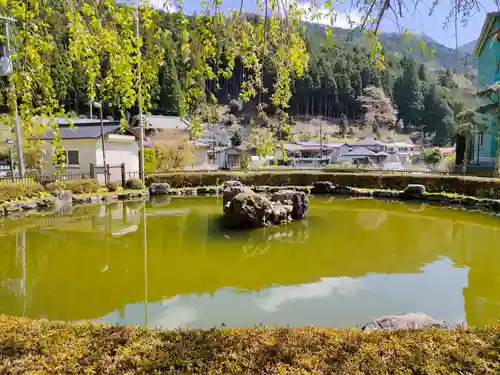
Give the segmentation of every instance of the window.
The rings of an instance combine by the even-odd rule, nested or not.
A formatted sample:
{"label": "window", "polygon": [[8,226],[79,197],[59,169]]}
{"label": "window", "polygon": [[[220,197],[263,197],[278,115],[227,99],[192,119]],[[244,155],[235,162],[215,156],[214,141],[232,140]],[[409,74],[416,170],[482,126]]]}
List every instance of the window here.
{"label": "window", "polygon": [[77,165],[79,165],[79,151],[73,150],[71,150],[66,152],[66,161],[68,166]]}

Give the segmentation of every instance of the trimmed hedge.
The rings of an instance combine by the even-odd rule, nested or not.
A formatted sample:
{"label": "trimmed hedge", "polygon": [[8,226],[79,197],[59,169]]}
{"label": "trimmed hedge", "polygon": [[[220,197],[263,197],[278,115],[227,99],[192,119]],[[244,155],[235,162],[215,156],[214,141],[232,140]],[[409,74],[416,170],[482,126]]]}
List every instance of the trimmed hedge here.
{"label": "trimmed hedge", "polygon": [[37,183],[24,184],[16,183],[4,183],[0,185],[0,201],[13,200],[21,198],[30,198],[44,191],[43,186]]}
{"label": "trimmed hedge", "polygon": [[101,187],[99,182],[95,179],[82,179],[84,180],[79,180],[59,181],[47,184],[45,187],[47,191],[60,190],[60,189],[69,190],[73,192],[71,193],[78,194],[83,194],[96,193]]}
{"label": "trimmed hedge", "polygon": [[336,184],[354,187],[380,189],[403,190],[408,184],[424,184],[429,192],[446,192],[482,198],[500,198],[500,179],[460,176],[422,175],[400,174],[362,173],[306,172],[219,172],[205,173],[181,172],[152,175],[147,178],[147,184],[154,182],[168,182],[172,188],[219,185],[228,180],[240,180],[244,185],[267,186],[283,186],[287,185],[300,186],[310,186],[319,181],[330,181]]}
{"label": "trimmed hedge", "polygon": [[426,330],[364,333],[356,330],[309,328],[278,328],[187,330],[149,330],[137,327],[96,325],[88,323],[78,325],[0,316],[0,373],[19,374],[35,373],[56,374],[227,374],[336,374],[344,375],[361,374],[500,374],[500,325],[467,329],[445,330],[430,329]]}

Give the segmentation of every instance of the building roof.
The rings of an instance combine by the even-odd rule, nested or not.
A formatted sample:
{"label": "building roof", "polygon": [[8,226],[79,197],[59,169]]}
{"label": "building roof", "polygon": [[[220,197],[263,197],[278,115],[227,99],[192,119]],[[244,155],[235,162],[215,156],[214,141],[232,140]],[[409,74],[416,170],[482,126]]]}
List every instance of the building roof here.
{"label": "building roof", "polygon": [[496,19],[500,17],[500,12],[493,12],[487,14],[479,38],[475,47],[474,52],[475,56],[478,57],[481,55],[483,47],[486,41],[492,37],[496,30],[494,30],[492,35],[492,28],[495,23]]}
{"label": "building roof", "polygon": [[185,119],[175,116],[150,115],[144,115],[143,117],[146,123],[145,125],[149,128],[154,129],[174,129],[187,130],[189,127],[189,123]]}
{"label": "building roof", "polygon": [[358,146],[371,146],[375,145],[380,146],[387,146],[387,144],[379,140],[372,138],[367,137],[360,140],[353,145]]}
{"label": "building roof", "polygon": [[[59,131],[61,139],[95,139],[101,137],[101,131],[100,120],[92,119],[86,119],[74,118],[70,120],[74,126],[70,125],[68,120],[64,118],[54,118],[55,122],[59,125]],[[120,121],[112,120],[103,120],[104,135],[119,131],[121,127]],[[33,136],[28,139],[35,140],[49,140],[53,139],[53,129],[50,129],[39,136]],[[39,123],[47,123],[48,120],[38,120]]]}
{"label": "building roof", "polygon": [[196,147],[210,147],[212,146],[208,143],[202,141],[196,140],[190,140],[189,143]]}
{"label": "building roof", "polygon": [[295,149],[298,150],[320,150],[322,146],[323,148],[324,149],[332,149],[339,148],[347,144],[348,143],[342,142],[324,143],[322,144],[318,142],[296,142],[296,145],[291,144],[285,145],[285,148],[291,146],[299,146]]}
{"label": "building roof", "polygon": [[356,148],[350,151],[346,154],[341,155],[340,157],[350,157],[357,156],[361,157],[368,156],[373,156],[381,154],[382,153],[376,153],[372,151],[365,147],[356,147]]}
{"label": "building roof", "polygon": [[[76,117],[69,118],[63,117],[54,117],[53,121],[57,124],[61,126],[70,126],[71,124],[79,126],[86,125],[100,125],[100,119],[96,118],[92,118]],[[49,125],[49,117],[36,117],[32,120],[39,124]],[[120,120],[112,120],[104,119],[103,122],[105,125],[110,123],[115,124],[115,123],[120,124]]]}

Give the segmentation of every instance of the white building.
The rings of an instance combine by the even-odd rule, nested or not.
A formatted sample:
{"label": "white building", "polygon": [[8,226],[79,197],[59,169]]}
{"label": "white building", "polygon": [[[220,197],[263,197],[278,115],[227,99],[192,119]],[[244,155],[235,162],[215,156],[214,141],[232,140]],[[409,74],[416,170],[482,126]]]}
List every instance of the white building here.
{"label": "white building", "polygon": [[[71,173],[82,172],[82,178],[90,177],[91,165],[103,168],[103,158],[100,121],[93,119],[72,119],[73,126],[70,126],[64,119],[55,119],[58,124],[61,143],[66,153],[66,172]],[[105,120],[103,128],[106,163],[111,166],[125,165],[125,172],[139,172],[138,147],[136,137],[126,130],[122,131],[120,122]],[[51,141],[54,137],[52,128],[44,134],[36,137],[31,137],[30,140],[42,140],[42,172],[50,174],[59,172],[60,168],[54,165],[53,161],[54,147]],[[112,181],[121,181],[121,171],[117,168],[112,168],[110,177]],[[96,175],[100,180],[104,181],[104,175]]]}
{"label": "white building", "polygon": [[394,142],[387,145],[387,152],[394,155],[397,155],[400,163],[405,164],[411,164],[413,155],[414,155],[415,145],[405,142]]}

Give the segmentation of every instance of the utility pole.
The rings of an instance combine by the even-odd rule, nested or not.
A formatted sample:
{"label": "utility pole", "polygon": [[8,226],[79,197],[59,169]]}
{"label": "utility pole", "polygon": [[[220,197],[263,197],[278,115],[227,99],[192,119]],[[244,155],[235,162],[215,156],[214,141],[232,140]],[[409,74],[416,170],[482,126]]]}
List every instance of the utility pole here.
{"label": "utility pole", "polygon": [[138,80],[137,84],[138,96],[139,118],[140,138],[140,154],[139,163],[140,170],[139,172],[140,178],[143,182],[145,180],[144,161],[144,125],[143,121],[142,100],[142,92],[141,94],[142,86],[141,82],[142,80],[142,76],[140,68],[141,66],[141,52],[139,42],[140,37],[139,16],[139,8],[140,0],[136,0],[136,13],[135,11],[136,19],[136,36],[138,45],[137,55],[138,53],[137,70],[137,74]]}
{"label": "utility pole", "polygon": [[[22,150],[22,139],[20,121],[18,111],[17,99],[17,95],[15,95],[15,87],[14,83],[10,80],[10,89],[14,97],[13,104],[13,108],[14,128],[16,136],[16,149],[19,168],[19,173],[20,177],[24,177],[25,173],[24,157]],[[4,22],[4,32],[6,39],[6,56],[7,61],[10,61],[10,42],[9,27],[9,23],[13,23],[17,21],[12,18],[0,16],[0,20]]]}

